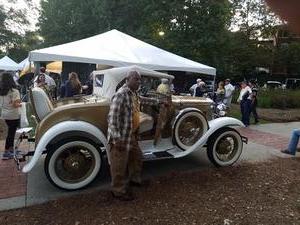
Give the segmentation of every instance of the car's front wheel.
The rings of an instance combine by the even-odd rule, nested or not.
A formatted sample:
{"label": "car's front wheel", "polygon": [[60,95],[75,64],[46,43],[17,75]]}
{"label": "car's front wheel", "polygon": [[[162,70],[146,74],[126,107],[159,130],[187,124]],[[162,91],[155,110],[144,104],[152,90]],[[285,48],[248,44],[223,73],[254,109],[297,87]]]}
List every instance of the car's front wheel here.
{"label": "car's front wheel", "polygon": [[242,152],[243,146],[242,138],[238,132],[234,129],[226,127],[219,130],[212,135],[209,139],[207,145],[207,154],[209,159],[214,165],[218,167],[222,167],[231,165],[236,162],[239,158]]}
{"label": "car's front wheel", "polygon": [[95,178],[99,172],[101,168],[102,163],[102,159],[101,152],[97,145],[91,141],[77,138],[72,138],[74,139],[65,140],[57,144],[51,148],[47,154],[45,161],[45,172],[47,177],[52,184],[62,189],[69,190],[75,190],[83,188],[90,184]]}
{"label": "car's front wheel", "polygon": [[208,128],[208,124],[206,119],[204,115],[200,112],[195,110],[191,110],[191,111],[186,112],[179,116],[176,120],[174,126],[173,139],[176,145],[182,149],[182,150],[186,150],[190,148],[192,146],[207,132]]}

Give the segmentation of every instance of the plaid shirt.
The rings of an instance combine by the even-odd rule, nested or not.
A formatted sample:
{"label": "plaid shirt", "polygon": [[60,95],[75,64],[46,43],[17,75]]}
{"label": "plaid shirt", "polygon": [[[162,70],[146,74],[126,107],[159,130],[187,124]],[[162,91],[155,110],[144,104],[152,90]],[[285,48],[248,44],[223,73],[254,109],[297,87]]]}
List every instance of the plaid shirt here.
{"label": "plaid shirt", "polygon": [[[122,141],[126,146],[126,150],[129,150],[131,146],[131,137],[133,133],[133,101],[134,95],[137,95],[137,93],[130,90],[130,89],[125,83],[114,95],[111,101],[110,110],[108,116],[108,141],[114,144],[118,141]],[[160,102],[154,98],[149,98],[138,96],[139,101],[143,104],[156,105]]]}

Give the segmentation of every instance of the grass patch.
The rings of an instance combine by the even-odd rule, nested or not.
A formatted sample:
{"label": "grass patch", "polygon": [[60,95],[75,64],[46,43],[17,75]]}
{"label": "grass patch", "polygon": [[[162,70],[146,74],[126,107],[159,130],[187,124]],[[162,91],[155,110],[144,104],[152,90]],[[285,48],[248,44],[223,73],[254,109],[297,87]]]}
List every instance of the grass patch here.
{"label": "grass patch", "polygon": [[259,92],[258,101],[258,107],[265,108],[290,109],[288,108],[300,108],[300,90],[284,90],[278,89],[276,90],[263,90]]}
{"label": "grass patch", "polygon": [[[240,109],[240,106],[236,104],[232,104],[231,107],[230,111],[228,112],[228,116],[231,117],[235,118],[239,120],[241,120],[242,117]],[[260,119],[259,118],[259,123],[262,124],[270,123],[271,122],[266,120]],[[254,120],[254,119],[252,115],[250,117],[250,124],[252,120],[253,122]]]}

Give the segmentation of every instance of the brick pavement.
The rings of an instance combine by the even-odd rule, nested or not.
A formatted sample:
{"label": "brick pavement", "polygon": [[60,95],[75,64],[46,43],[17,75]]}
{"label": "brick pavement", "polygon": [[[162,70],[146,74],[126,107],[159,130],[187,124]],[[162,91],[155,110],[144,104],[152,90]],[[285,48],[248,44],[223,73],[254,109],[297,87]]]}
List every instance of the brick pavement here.
{"label": "brick pavement", "polygon": [[[22,196],[26,195],[27,189],[27,174],[25,174],[20,171],[18,171],[14,160],[0,160],[0,199]],[[4,145],[4,141],[0,141],[0,153],[2,156]],[[21,145],[21,147],[26,147],[23,145]]]}
{"label": "brick pavement", "polygon": [[289,142],[289,138],[284,137],[277,134],[270,133],[266,132],[259,131],[248,127],[249,128],[240,128],[239,130],[243,136],[246,136],[250,142],[255,142],[253,143],[260,144],[266,146],[271,147],[278,150],[285,149],[287,148]]}

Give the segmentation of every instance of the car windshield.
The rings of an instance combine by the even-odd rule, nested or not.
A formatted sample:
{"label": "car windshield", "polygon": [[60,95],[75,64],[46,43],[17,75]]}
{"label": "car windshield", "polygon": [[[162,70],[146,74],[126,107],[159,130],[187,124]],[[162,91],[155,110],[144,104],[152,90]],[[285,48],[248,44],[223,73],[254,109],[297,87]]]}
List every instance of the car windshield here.
{"label": "car windshield", "polygon": [[[144,95],[150,92],[154,92],[158,89],[157,88],[161,82],[161,79],[157,77],[146,76],[142,76],[141,83],[141,85],[140,90],[139,90],[142,95]],[[117,92],[119,88],[120,88],[126,83],[126,79],[124,79],[117,85],[116,90]]]}

